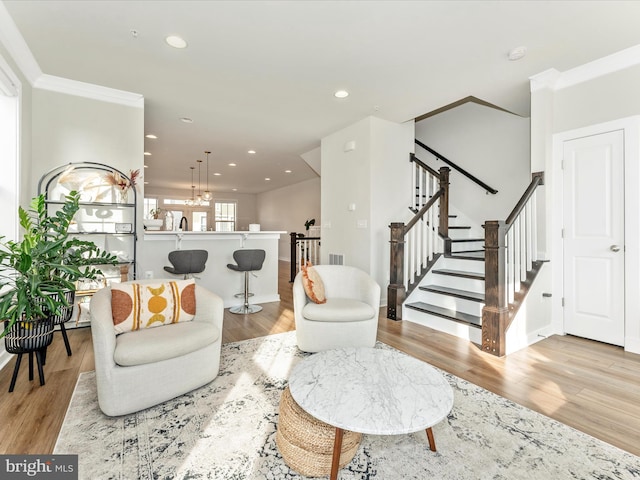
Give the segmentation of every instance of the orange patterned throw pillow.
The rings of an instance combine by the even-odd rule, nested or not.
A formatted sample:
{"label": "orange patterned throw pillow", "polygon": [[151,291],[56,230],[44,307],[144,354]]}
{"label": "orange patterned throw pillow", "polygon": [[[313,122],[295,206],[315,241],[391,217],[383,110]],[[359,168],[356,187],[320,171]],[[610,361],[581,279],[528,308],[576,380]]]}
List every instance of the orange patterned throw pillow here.
{"label": "orange patterned throw pillow", "polygon": [[302,274],[302,282],[305,291],[310,300],[318,304],[322,304],[326,302],[324,285],[321,278],[318,273],[310,262],[307,262],[307,264],[301,268]]}
{"label": "orange patterned throw pillow", "polygon": [[116,334],[175,323],[193,320],[196,308],[195,293],[195,283],[193,279],[153,284],[130,283],[126,284],[112,284],[111,291],[112,316]]}

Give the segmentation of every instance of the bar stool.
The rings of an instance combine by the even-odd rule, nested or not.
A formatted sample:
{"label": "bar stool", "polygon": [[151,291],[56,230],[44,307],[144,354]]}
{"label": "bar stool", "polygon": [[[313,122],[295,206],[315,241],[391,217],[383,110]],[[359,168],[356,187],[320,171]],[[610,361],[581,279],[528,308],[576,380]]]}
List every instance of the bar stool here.
{"label": "bar stool", "polygon": [[175,275],[182,275],[185,280],[194,274],[203,272],[205,269],[205,265],[208,258],[208,251],[204,250],[177,250],[169,252],[168,256],[169,262],[173,265],[172,267],[164,266],[164,270]]}
{"label": "bar stool", "polygon": [[237,250],[233,252],[233,257],[238,265],[228,264],[227,267],[232,270],[240,272],[244,272],[244,291],[243,293],[244,301],[243,305],[231,307],[229,311],[236,314],[247,314],[259,312],[263,307],[256,305],[250,305],[248,300],[249,296],[249,272],[261,270],[266,254],[264,250],[258,249],[244,249],[242,250]]}

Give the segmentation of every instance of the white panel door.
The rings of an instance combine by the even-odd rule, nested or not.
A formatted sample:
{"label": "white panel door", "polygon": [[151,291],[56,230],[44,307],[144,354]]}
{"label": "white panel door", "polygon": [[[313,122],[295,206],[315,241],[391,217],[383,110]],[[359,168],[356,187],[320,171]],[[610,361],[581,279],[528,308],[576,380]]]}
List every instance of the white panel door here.
{"label": "white panel door", "polygon": [[564,327],[566,333],[617,345],[624,345],[624,142],[623,131],[615,131],[564,142],[564,319]]}

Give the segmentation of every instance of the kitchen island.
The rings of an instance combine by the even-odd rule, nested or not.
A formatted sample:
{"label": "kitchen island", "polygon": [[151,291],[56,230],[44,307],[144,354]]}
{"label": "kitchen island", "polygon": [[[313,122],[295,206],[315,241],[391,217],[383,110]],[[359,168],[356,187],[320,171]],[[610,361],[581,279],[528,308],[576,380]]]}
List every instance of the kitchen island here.
{"label": "kitchen island", "polygon": [[168,260],[168,253],[174,250],[205,249],[209,254],[204,272],[196,274],[196,283],[219,295],[224,301],[225,308],[243,303],[243,299],[234,295],[244,292],[244,274],[228,269],[227,264],[234,264],[233,251],[243,249],[265,249],[266,255],[262,269],[250,275],[250,291],[253,295],[249,302],[255,304],[279,301],[278,286],[278,242],[281,234],[288,233],[283,231],[250,231],[214,232],[145,231],[143,241],[139,244],[138,269],[140,278],[183,278],[164,271],[163,266],[171,266]]}

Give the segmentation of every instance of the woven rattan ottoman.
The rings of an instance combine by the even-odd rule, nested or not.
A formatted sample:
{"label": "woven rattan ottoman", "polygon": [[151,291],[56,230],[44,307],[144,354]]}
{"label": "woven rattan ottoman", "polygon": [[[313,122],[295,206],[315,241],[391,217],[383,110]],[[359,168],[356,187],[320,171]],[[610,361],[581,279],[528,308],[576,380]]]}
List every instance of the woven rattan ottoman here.
{"label": "woven rattan ottoman", "polygon": [[[318,420],[303,410],[292,397],[288,386],[283,392],[280,401],[278,425],[276,435],[276,444],[286,464],[293,470],[305,476],[313,477],[328,476],[331,472],[332,458],[336,428]],[[341,469],[352,460],[360,444],[362,434],[345,430],[342,445],[339,465]]]}

